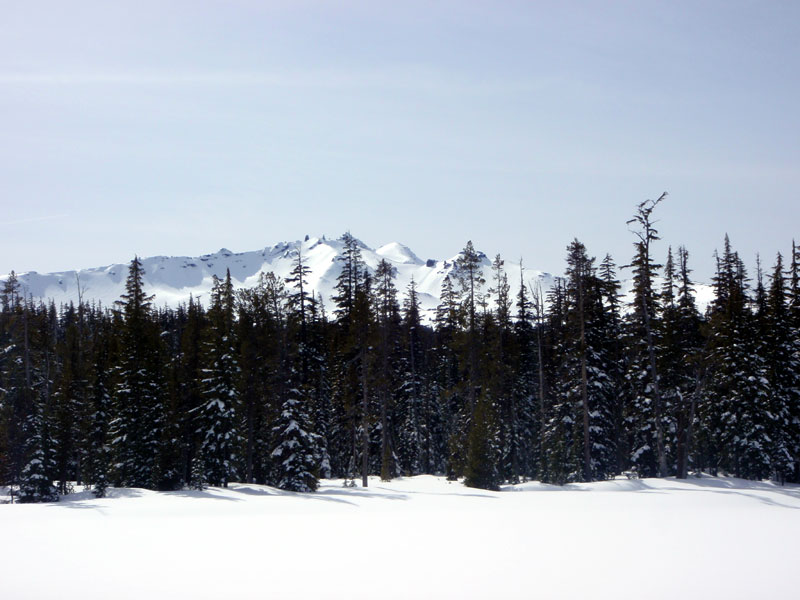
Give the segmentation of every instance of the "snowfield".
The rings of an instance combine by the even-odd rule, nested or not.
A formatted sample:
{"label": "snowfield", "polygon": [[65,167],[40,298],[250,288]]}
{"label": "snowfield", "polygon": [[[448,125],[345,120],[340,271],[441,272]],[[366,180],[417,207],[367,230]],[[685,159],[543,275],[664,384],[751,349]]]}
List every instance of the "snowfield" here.
{"label": "snowfield", "polygon": [[37,599],[250,598],[301,599],[310,598],[453,598],[680,598],[727,599],[799,597],[795,575],[800,554],[800,488],[726,478],[617,480],[557,487],[533,482],[505,487],[500,493],[471,489],[439,477],[421,476],[384,482],[372,477],[368,488],[343,488],[341,480],[325,480],[315,494],[288,493],[267,486],[232,484],[230,488],[161,493],[137,489],[110,489],[108,498],[96,500],[90,492],[76,492],[51,505],[0,505],[0,597],[9,600]]}

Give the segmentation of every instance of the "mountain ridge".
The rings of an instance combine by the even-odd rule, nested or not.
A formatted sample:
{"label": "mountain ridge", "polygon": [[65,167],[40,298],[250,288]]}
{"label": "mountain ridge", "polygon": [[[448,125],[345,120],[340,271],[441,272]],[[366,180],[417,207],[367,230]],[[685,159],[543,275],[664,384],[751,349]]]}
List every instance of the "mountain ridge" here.
{"label": "mountain ridge", "polygon": [[[332,239],[306,236],[303,240],[285,241],[253,251],[235,252],[223,247],[216,252],[195,257],[185,256],[155,256],[142,258],[144,291],[154,297],[154,305],[174,307],[188,302],[190,297],[205,303],[209,296],[214,275],[222,279],[229,269],[235,289],[254,287],[262,273],[272,272],[284,281],[291,270],[298,251],[302,253],[311,272],[308,278],[308,288],[316,295],[321,293],[326,311],[331,308],[337,278],[341,270],[339,258],[343,247],[342,238]],[[52,300],[57,304],[77,303],[79,299],[111,307],[123,294],[129,263],[118,263],[98,267],[41,274],[35,271],[16,274],[24,296],[43,301]],[[390,242],[374,249],[356,239],[368,269],[372,274],[381,259],[387,260],[396,270],[395,285],[402,300],[413,277],[420,300],[422,312],[427,321],[432,320],[444,278],[453,273],[459,253],[448,259],[421,259],[408,247],[398,242]],[[540,286],[545,293],[556,279],[551,273],[521,267],[521,263],[505,260],[504,266],[510,287],[510,296],[515,299],[522,279],[526,286]],[[491,262],[485,253],[478,251],[486,284],[483,289],[486,294],[492,286]],[[699,283],[696,287],[696,297],[701,311],[711,298],[711,287]],[[631,280],[622,280],[622,294],[630,294]],[[494,304],[490,294],[489,303]]]}
{"label": "mountain ridge", "polygon": [[[332,239],[306,236],[302,241],[282,242],[253,251],[234,252],[224,247],[215,252],[195,257],[185,256],[155,256],[142,258],[144,291],[155,296],[154,305],[174,307],[189,300],[190,296],[205,302],[211,290],[214,275],[223,278],[229,269],[235,289],[256,286],[261,273],[271,272],[283,279],[287,278],[299,249],[311,271],[307,287],[315,294],[321,294],[327,311],[332,305],[332,298],[337,278],[341,270],[339,258],[343,245],[342,238]],[[111,307],[123,293],[129,263],[117,263],[103,266],[41,274],[35,271],[16,274],[24,294],[36,300],[52,300],[58,304],[77,303],[79,298]],[[398,242],[391,242],[374,249],[357,239],[367,269],[373,273],[381,259],[387,260],[397,270],[395,284],[402,299],[413,276],[423,312],[430,319],[439,301],[439,294],[442,282],[453,270],[458,254],[449,259],[420,259],[410,248]],[[506,262],[507,275],[515,294],[519,287],[519,264]],[[549,273],[525,269],[527,280],[540,280],[546,290],[553,281]],[[484,253],[480,253],[487,283],[491,281],[490,262]]]}

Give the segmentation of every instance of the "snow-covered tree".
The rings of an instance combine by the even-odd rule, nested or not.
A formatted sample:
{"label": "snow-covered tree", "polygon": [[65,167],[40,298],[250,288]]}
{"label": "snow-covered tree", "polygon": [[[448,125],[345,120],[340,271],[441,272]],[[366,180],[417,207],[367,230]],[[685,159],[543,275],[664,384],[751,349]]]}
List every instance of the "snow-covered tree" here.
{"label": "snow-covered tree", "polygon": [[55,502],[59,500],[59,494],[53,483],[52,473],[55,469],[54,453],[50,443],[50,432],[40,397],[25,427],[27,438],[26,460],[20,476],[19,495],[19,500],[24,503],[45,502]]}
{"label": "snow-covered tree", "polygon": [[235,475],[236,454],[239,444],[237,425],[237,411],[239,400],[237,381],[239,371],[234,344],[234,294],[229,270],[224,281],[215,278],[209,315],[211,323],[210,339],[207,352],[209,367],[204,370],[203,394],[198,417],[198,434],[201,440],[200,450],[205,461],[205,480],[211,485],[220,485],[226,487]]}
{"label": "snow-covered tree", "polygon": [[157,469],[164,422],[164,390],[161,378],[161,357],[158,334],[151,312],[152,297],[145,294],[143,287],[143,268],[137,256],[130,264],[125,293],[118,303],[120,310],[122,351],[116,375],[117,382],[113,394],[115,417],[111,423],[111,444],[115,459],[115,482],[119,485],[131,487],[158,488],[161,482],[161,475]]}
{"label": "snow-covered tree", "polygon": [[273,480],[276,486],[282,489],[299,492],[314,492],[318,485],[318,470],[320,461],[318,436],[311,429],[311,420],[308,410],[309,398],[296,387],[290,387],[273,430],[275,445],[271,455],[273,460]]}

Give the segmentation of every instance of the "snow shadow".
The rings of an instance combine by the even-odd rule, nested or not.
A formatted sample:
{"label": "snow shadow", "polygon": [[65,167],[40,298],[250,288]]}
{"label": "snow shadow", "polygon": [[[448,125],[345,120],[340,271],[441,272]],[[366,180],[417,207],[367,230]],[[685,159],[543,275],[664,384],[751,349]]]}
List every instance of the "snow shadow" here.
{"label": "snow shadow", "polygon": [[[475,493],[456,491],[458,492],[437,492],[425,490],[416,491],[414,490],[403,490],[402,492],[405,494],[420,496],[436,496],[477,498],[490,499],[498,499],[497,495],[486,493]],[[390,494],[379,494],[378,497],[386,497]],[[506,491],[502,489],[495,493]],[[408,499],[407,496],[402,499]]]}
{"label": "snow shadow", "polygon": [[329,497],[328,489],[319,490],[315,492],[295,492],[267,486],[257,486],[254,484],[240,484],[235,487],[227,488],[231,491],[245,495],[251,496],[270,497],[291,497],[308,500],[315,500],[341,503],[354,505],[356,504],[343,498]]}
{"label": "snow shadow", "polygon": [[502,486],[501,491],[506,492],[589,492],[600,493],[633,492],[655,494],[664,494],[666,488],[650,486],[645,479],[619,479],[585,483],[568,483],[563,485],[547,484],[539,482],[529,482],[521,484]]}
{"label": "snow shadow", "polygon": [[[732,494],[755,500],[770,506],[800,510],[800,486],[793,484],[781,486],[769,482],[759,481],[753,481],[723,477],[704,476],[699,478],[689,478],[685,480],[678,480],[672,479],[675,483],[680,482],[680,486],[665,488],[671,491],[692,491],[722,494]],[[787,504],[769,496],[794,500],[795,504]],[[695,489],[686,489],[687,485]]]}
{"label": "snow shadow", "polygon": [[176,490],[165,492],[160,492],[169,496],[174,496],[186,498],[207,499],[219,500],[235,502],[241,502],[242,499],[219,494],[204,490],[183,489],[185,490]]}
{"label": "snow shadow", "polygon": [[394,492],[379,492],[370,491],[370,488],[346,488],[342,487],[341,489],[333,488],[325,488],[316,492],[319,497],[326,496],[353,504],[355,503],[344,500],[345,497],[358,498],[378,498],[390,500],[406,500],[410,499],[407,495]]}
{"label": "snow shadow", "polygon": [[136,488],[108,488],[106,497],[102,499],[97,499],[91,490],[86,490],[66,495],[61,497],[57,502],[47,504],[52,507],[60,507],[72,509],[90,509],[101,510],[97,503],[106,500],[112,500],[128,498],[137,498],[144,495],[144,491]]}
{"label": "snow shadow", "polygon": [[770,506],[794,509],[800,509],[800,486],[793,484],[782,486],[763,481],[752,481],[728,477],[716,477],[705,475],[680,480],[673,477],[664,479],[617,479],[587,483],[572,483],[561,486],[532,482],[502,487],[503,491],[512,492],[556,492],[561,491],[606,493],[623,492],[631,492],[653,494],[665,494],[702,492],[720,494],[731,494],[747,498]]}

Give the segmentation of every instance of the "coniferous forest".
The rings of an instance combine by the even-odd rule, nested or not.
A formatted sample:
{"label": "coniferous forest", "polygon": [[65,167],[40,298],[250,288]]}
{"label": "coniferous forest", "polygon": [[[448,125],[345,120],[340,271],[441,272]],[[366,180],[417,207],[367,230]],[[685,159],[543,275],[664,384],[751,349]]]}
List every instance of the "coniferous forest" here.
{"label": "coniferous forest", "polygon": [[[491,280],[485,281],[479,255],[469,241],[443,286],[434,320],[422,319],[415,284],[398,291],[391,265],[383,260],[374,272],[365,268],[356,239],[346,233],[334,304],[326,307],[308,288],[305,258],[297,253],[291,275],[284,280],[266,272],[255,288],[234,290],[230,277],[216,280],[207,307],[194,300],[175,308],[159,308],[143,290],[141,262],[131,261],[124,294],[113,308],[84,303],[59,306],[26,299],[13,272],[0,291],[0,485],[16,486],[20,502],[53,501],[77,482],[102,497],[110,485],[164,490],[226,486],[229,481],[264,483],[295,491],[314,491],[319,478],[343,478],[347,486],[370,474],[385,478],[426,473],[460,477],[470,486],[496,490],[501,483],[533,479],[559,484],[606,479],[621,473],[642,477],[687,477],[691,470],[754,479],[800,482],[800,249],[793,242],[787,259],[779,255],[765,273],[759,261],[751,274],[727,238],[716,256],[713,301],[702,314],[694,301],[689,251],[660,244],[652,215],[662,197],[639,205],[629,225],[634,234],[633,252],[620,266],[608,255],[598,262],[577,238],[567,246],[565,273],[546,294],[523,281],[514,297],[500,256],[493,261]],[[633,279],[632,301],[623,303],[617,272],[629,266]]]}

